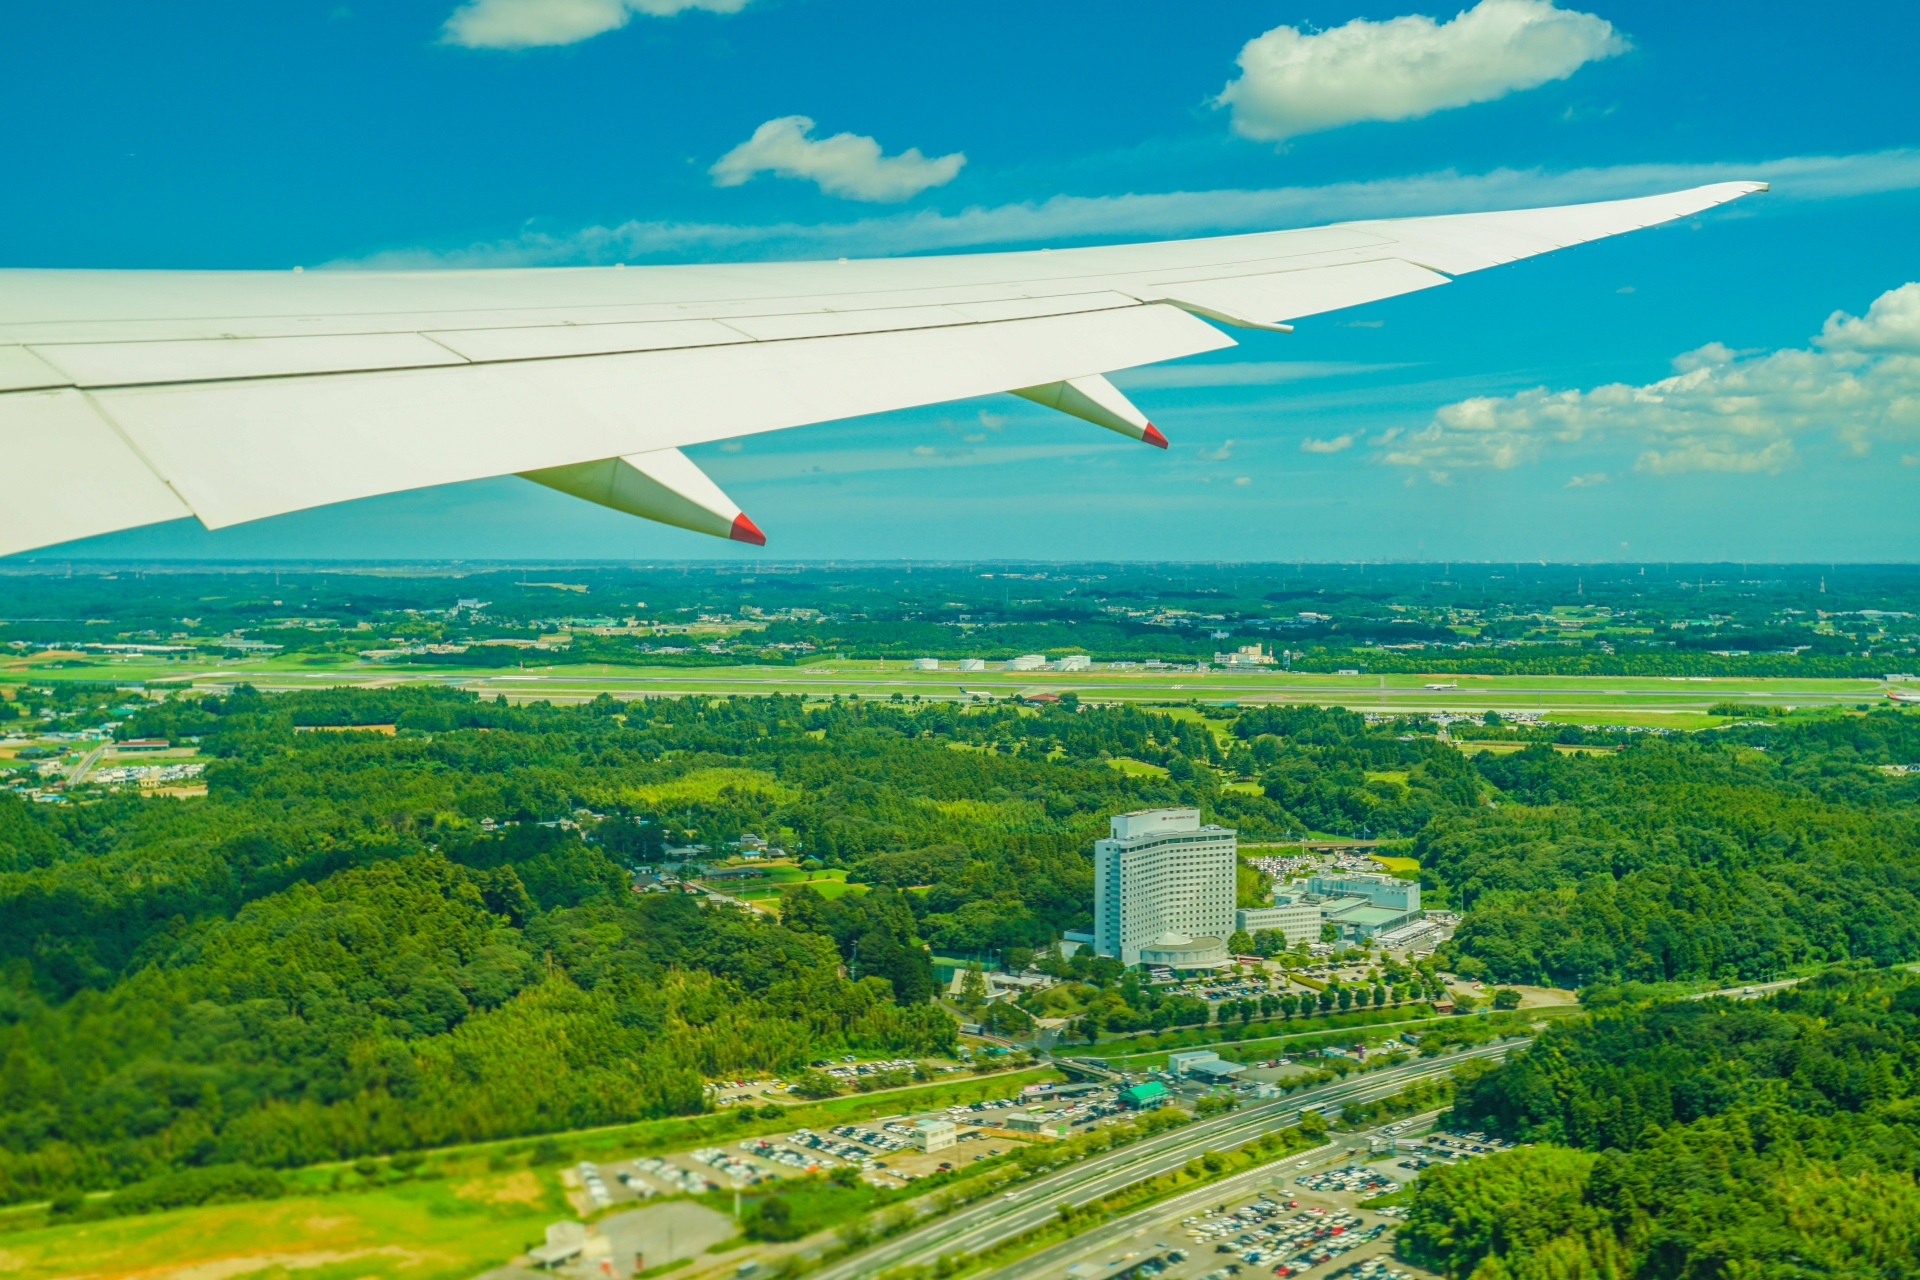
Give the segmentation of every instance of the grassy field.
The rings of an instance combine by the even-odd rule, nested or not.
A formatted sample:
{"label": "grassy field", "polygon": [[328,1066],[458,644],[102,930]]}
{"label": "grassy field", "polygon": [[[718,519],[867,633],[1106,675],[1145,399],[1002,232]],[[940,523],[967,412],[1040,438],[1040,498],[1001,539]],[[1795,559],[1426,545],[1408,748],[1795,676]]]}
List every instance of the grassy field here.
{"label": "grassy field", "polygon": [[553,1176],[522,1170],[510,1173],[459,1173],[379,1188],[173,1211],[158,1214],[24,1229],[0,1235],[0,1269],[12,1280],[83,1276],[96,1280],[138,1276],[145,1280],[218,1280],[261,1273],[304,1280],[460,1280],[505,1261],[540,1241],[545,1224],[572,1215]]}
{"label": "grassy field", "polygon": [[371,1183],[344,1165],[317,1166],[287,1174],[293,1193],[277,1200],[199,1207],[149,1215],[48,1224],[44,1205],[0,1212],[0,1272],[10,1280],[133,1280],[219,1280],[258,1275],[279,1280],[465,1280],[538,1244],[547,1223],[575,1216],[560,1188],[559,1167],[581,1159],[610,1161],[810,1126],[820,1128],[1005,1095],[1033,1082],[1063,1079],[1059,1071],[1032,1069],[785,1107],[776,1119],[739,1121],[732,1112],[446,1149],[432,1153],[416,1174],[402,1180],[382,1162]]}
{"label": "grassy field", "polygon": [[1578,712],[1550,711],[1541,718],[1548,724],[1596,724],[1604,726],[1627,726],[1649,728],[1663,728],[1676,731],[1694,730],[1727,723],[1724,718],[1712,717],[1701,712],[1681,711],[1620,711],[1604,709]]}
{"label": "grassy field", "polygon": [[[417,681],[452,685],[518,700],[580,701],[606,691],[618,697],[777,692],[870,697],[906,696],[968,700],[979,690],[1002,696],[1043,691],[1076,693],[1085,698],[1184,704],[1196,702],[1303,702],[1391,712],[1529,710],[1566,723],[1602,723],[1602,714],[1660,714],[1654,722],[1676,728],[1704,724],[1707,706],[1729,700],[1811,707],[1880,703],[1878,680],[1519,676],[1458,676],[1458,688],[1426,690],[1430,678],[1416,674],[1351,676],[1282,672],[1213,671],[1206,674],[1156,671],[1049,673],[987,672],[915,672],[875,661],[820,660],[790,667],[663,668],[640,666],[556,666],[510,671],[408,666],[357,661],[318,667],[290,659],[166,662],[143,657],[56,659],[49,653],[0,670],[0,683],[56,680],[136,682],[157,681],[226,686],[245,680],[267,690]],[[1184,718],[1201,718],[1190,704],[1169,707]]]}
{"label": "grassy field", "polygon": [[[715,886],[724,894],[770,910],[778,916],[782,899],[782,885],[760,885],[754,888],[740,889],[723,886]],[[840,878],[821,878],[811,882],[809,886],[824,899],[831,900],[850,893],[865,894],[868,886],[847,884],[844,879],[845,871],[840,871]]]}
{"label": "grassy field", "polygon": [[630,788],[623,792],[623,798],[634,804],[658,808],[678,804],[711,803],[719,799],[723,790],[730,788],[737,793],[762,795],[776,802],[785,803],[797,798],[799,793],[780,783],[768,772],[739,768],[708,768],[695,770],[671,782],[657,786]]}

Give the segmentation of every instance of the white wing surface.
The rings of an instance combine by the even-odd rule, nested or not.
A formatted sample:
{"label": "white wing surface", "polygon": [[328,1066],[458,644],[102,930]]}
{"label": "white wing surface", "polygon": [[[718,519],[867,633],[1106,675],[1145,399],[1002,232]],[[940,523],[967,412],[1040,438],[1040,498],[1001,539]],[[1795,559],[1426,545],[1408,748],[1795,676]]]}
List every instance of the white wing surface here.
{"label": "white wing surface", "polygon": [[[398,273],[0,270],[0,453],[15,463],[0,508],[0,555],[186,515],[213,529],[284,512],[413,488],[516,472],[553,484],[561,469],[663,452],[705,441],[1011,390],[1144,440],[1160,436],[1099,374],[1234,345],[1214,324],[1283,329],[1285,321],[1447,283],[1452,276],[1686,216],[1765,187],[1731,182],[1660,196],[1558,208],[1364,222],[1217,238],[1082,249],[837,262]],[[668,489],[657,516],[634,481],[617,507],[690,527],[705,527]],[[709,482],[682,495],[706,513],[738,512]],[[587,496],[611,485],[577,473],[561,488]],[[681,468],[633,463],[662,486]]]}

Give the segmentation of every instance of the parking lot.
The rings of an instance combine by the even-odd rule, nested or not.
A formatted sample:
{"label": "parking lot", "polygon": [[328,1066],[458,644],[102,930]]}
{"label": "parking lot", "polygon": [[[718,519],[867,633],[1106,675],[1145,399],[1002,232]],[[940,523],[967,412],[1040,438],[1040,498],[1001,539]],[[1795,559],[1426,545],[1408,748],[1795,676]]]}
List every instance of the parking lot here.
{"label": "parking lot", "polygon": [[980,1101],[947,1107],[947,1117],[960,1125],[980,1125],[1004,1130],[1012,1123],[1037,1122],[1053,1130],[1063,1126],[1069,1131],[1123,1115],[1126,1111],[1117,1101],[1117,1087],[1081,1085]]}
{"label": "parking lot", "polygon": [[584,1162],[561,1173],[571,1203],[583,1216],[614,1205],[642,1202],[656,1197],[750,1188],[849,1166],[859,1169],[862,1178],[878,1186],[897,1187],[951,1167],[959,1167],[1016,1149],[1034,1137],[962,1124],[954,1147],[931,1153],[918,1151],[906,1117],[893,1117],[816,1131],[804,1127],[788,1133],[753,1137],[687,1151],[596,1163]]}
{"label": "parking lot", "polygon": [[1090,1238],[1084,1252],[1066,1268],[1032,1272],[1015,1263],[1006,1273],[1022,1280],[1198,1280],[1256,1280],[1265,1275],[1312,1280],[1438,1280],[1430,1273],[1394,1258],[1392,1250],[1401,1208],[1360,1208],[1363,1203],[1406,1186],[1419,1176],[1420,1168],[1505,1148],[1485,1135],[1422,1134],[1430,1119],[1399,1123],[1335,1139],[1339,1149],[1310,1164],[1288,1168],[1258,1187],[1210,1206],[1140,1228],[1119,1240]]}

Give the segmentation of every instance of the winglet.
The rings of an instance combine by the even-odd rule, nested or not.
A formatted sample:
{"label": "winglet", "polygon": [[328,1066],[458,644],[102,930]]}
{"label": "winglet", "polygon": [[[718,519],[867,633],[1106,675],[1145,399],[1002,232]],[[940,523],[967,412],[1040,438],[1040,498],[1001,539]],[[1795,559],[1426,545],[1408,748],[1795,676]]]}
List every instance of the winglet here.
{"label": "winglet", "polygon": [[709,535],[764,547],[765,535],[718,486],[678,449],[663,449],[567,466],[519,473],[527,479],[622,512]]}
{"label": "winglet", "polygon": [[1139,410],[1105,378],[1098,374],[1059,382],[1017,389],[1010,393],[1163,449],[1167,447],[1166,439]]}

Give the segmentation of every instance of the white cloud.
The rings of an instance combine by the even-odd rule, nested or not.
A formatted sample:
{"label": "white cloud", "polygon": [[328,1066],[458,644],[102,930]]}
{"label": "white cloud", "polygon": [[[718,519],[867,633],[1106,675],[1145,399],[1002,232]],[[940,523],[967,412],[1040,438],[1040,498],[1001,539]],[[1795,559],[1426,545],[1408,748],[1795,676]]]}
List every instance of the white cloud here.
{"label": "white cloud", "polygon": [[730,187],[744,184],[759,173],[813,181],[828,195],[870,202],[895,203],[954,180],[967,160],[963,152],[928,159],[916,147],[888,158],[875,138],[846,133],[819,140],[810,136],[816,124],[809,117],[795,115],[766,121],[750,137],[718,160],[708,171],[717,186]]}
{"label": "white cloud", "polygon": [[1564,487],[1571,488],[1591,488],[1609,483],[1609,476],[1604,472],[1593,472],[1574,476],[1569,479]]}
{"label": "white cloud", "polygon": [[1218,448],[1210,450],[1204,447],[1198,448],[1197,455],[1200,459],[1207,461],[1218,461],[1225,460],[1233,456],[1232,447],[1238,442],[1233,439],[1227,439]]}
{"label": "white cloud", "polygon": [[1250,477],[1246,476],[1235,477],[1232,483],[1236,486],[1250,486],[1252,482]]}
{"label": "white cloud", "polygon": [[1874,301],[1865,317],[1853,317],[1837,310],[1828,319],[1817,342],[1829,350],[1920,353],[1920,284],[1910,284],[1882,295]]}
{"label": "white cloud", "polygon": [[1407,435],[1381,459],[1384,463],[1443,472],[1474,467],[1506,469],[1537,461],[1550,446],[1611,443],[1637,449],[1634,470],[1658,476],[1695,472],[1778,473],[1798,462],[1797,441],[1828,430],[1849,452],[1864,456],[1877,442],[1920,443],[1920,283],[1910,283],[1879,296],[1863,318],[1835,312],[1811,348],[1742,354],[1715,342],[1675,358],[1673,376],[1644,386],[1611,384],[1588,391],[1535,389],[1504,397],[1479,397],[1444,406],[1425,430]]}
{"label": "white cloud", "polygon": [[1477,175],[1439,173],[1322,186],[1092,197],[1056,196],[1044,202],[969,208],[955,215],[929,210],[837,223],[728,224],[631,221],[614,227],[596,226],[562,234],[539,231],[450,251],[400,250],[329,265],[381,270],[563,265],[621,262],[705,260],[719,255],[738,260],[892,255],[988,245],[1053,244],[1076,240],[1161,237],[1313,225],[1346,219],[1491,210],[1631,197],[1727,180],[1750,179],[1772,183],[1766,206],[1920,188],[1920,148],[1840,156],[1792,157],[1746,164],[1632,165],[1554,173],[1503,169]]}
{"label": "white cloud", "polygon": [[750,0],[469,0],[449,16],[441,29],[443,42],[473,48],[513,49],[574,44],[624,26],[636,15],[664,17],[693,9],[725,14],[739,12]]}
{"label": "white cloud", "polygon": [[1422,117],[1444,109],[1484,102],[1570,76],[1586,63],[1620,54],[1631,46],[1609,23],[1595,15],[1560,9],[1545,0],[1484,0],[1444,24],[1416,14],[1375,22],[1359,18],[1325,32],[1303,33],[1293,26],[1279,26],[1248,42],[1237,59],[1242,75],[1227,85],[1216,101],[1232,109],[1234,130],[1249,138],[1275,142],[1360,121],[1395,121]]}
{"label": "white cloud", "polygon": [[1329,454],[1343,451],[1351,447],[1355,442],[1357,437],[1354,433],[1346,433],[1329,439],[1323,440],[1311,437],[1303,438],[1299,447],[1301,452],[1321,454]]}

